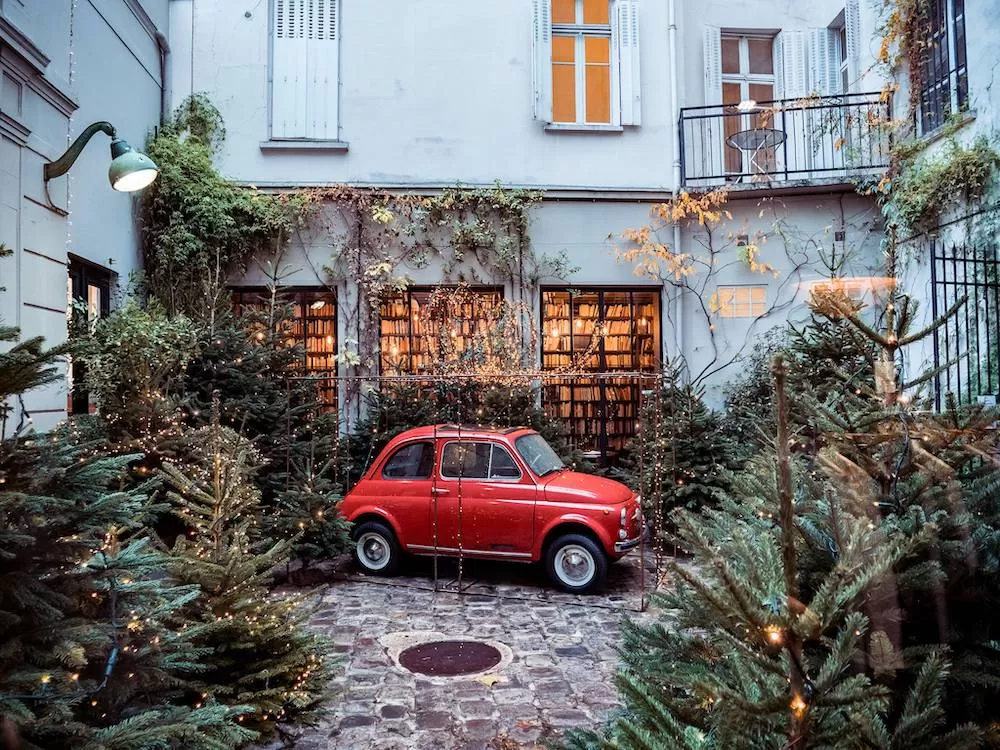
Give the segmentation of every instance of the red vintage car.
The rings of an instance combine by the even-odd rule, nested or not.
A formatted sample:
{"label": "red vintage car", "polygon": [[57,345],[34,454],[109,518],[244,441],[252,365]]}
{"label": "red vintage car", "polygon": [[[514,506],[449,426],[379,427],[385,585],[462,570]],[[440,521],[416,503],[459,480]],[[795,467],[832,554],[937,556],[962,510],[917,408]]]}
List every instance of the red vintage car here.
{"label": "red vintage car", "polygon": [[570,471],[540,434],[528,428],[495,429],[450,425],[439,425],[411,429],[392,439],[341,504],[340,511],[353,525],[354,557],[366,573],[388,575],[397,570],[404,552],[420,555],[442,555],[527,562],[544,562],[551,580],[565,591],[580,593],[591,590],[604,579],[609,561],[617,560],[640,543],[646,530],[638,497],[627,486],[606,478]]}

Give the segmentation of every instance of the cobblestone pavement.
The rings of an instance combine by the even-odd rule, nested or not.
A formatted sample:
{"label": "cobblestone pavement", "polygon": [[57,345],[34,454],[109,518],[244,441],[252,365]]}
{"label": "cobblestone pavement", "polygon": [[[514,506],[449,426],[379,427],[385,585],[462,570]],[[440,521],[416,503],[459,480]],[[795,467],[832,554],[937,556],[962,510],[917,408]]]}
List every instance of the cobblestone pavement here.
{"label": "cobblestone pavement", "polygon": [[[294,746],[299,750],[357,749],[362,750],[455,750],[532,748],[570,727],[597,728],[617,704],[612,678],[616,665],[620,623],[623,615],[648,621],[651,614],[640,612],[642,579],[638,555],[634,553],[610,568],[608,580],[602,592],[589,596],[566,595],[553,589],[536,566],[465,561],[459,595],[457,562],[439,560],[438,591],[434,590],[433,563],[427,559],[408,561],[408,575],[387,580],[356,575],[347,564],[324,591],[311,625],[332,638],[344,660],[334,687],[338,692],[320,726],[306,730]],[[428,677],[408,672],[393,662],[385,646],[387,635],[428,630],[452,638],[493,640],[510,648],[513,660],[492,673],[475,677]],[[647,583],[656,579],[651,560],[647,560]]]}

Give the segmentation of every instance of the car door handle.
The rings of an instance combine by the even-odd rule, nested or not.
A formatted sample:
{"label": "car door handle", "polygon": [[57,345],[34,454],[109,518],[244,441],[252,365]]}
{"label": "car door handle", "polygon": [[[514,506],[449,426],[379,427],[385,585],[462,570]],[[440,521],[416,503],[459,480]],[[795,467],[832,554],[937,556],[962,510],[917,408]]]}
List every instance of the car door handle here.
{"label": "car door handle", "polygon": [[450,493],[449,489],[439,488],[431,488],[431,493],[435,495],[446,495]]}

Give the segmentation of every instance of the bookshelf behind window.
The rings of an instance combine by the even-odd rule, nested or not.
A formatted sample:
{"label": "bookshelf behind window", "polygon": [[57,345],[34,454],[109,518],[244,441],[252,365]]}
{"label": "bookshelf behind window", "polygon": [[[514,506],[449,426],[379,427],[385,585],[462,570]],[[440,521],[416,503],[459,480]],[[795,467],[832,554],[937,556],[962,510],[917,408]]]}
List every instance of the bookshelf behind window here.
{"label": "bookshelf behind window", "polygon": [[432,319],[428,308],[435,287],[411,287],[405,291],[392,296],[380,305],[380,358],[381,374],[386,376],[423,373],[441,356],[441,352],[433,351],[442,334],[452,337],[455,350],[461,352],[471,345],[476,335],[485,333],[484,329],[489,323],[483,311],[502,303],[502,289],[495,287],[469,288],[469,301],[463,304],[458,316],[449,321]]}
{"label": "bookshelf behind window", "polygon": [[[586,373],[653,373],[660,367],[660,290],[578,289],[571,295],[567,290],[542,290],[541,326],[543,370],[573,369],[584,374],[545,386],[543,397],[547,411],[563,421],[567,435],[575,446],[604,463],[614,458],[636,432],[642,388],[633,378],[587,377]],[[591,347],[595,334],[602,333],[595,347]]]}
{"label": "bookshelf behind window", "polygon": [[[296,290],[280,292],[279,298],[282,303],[291,305],[293,317],[286,332],[285,343],[290,346],[300,345],[303,352],[303,359],[296,369],[296,374],[316,377],[319,401],[327,411],[335,409],[337,404],[337,307],[334,293],[327,290]],[[267,289],[239,289],[233,291],[234,311],[238,314],[250,309],[266,311],[270,294]]]}

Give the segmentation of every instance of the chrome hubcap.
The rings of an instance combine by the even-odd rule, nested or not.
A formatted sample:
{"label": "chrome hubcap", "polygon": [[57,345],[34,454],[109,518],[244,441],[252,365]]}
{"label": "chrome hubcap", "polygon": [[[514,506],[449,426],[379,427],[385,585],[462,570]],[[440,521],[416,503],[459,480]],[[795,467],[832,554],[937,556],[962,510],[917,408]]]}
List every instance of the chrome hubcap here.
{"label": "chrome hubcap", "polygon": [[368,568],[377,570],[383,568],[388,564],[390,556],[390,549],[386,540],[379,534],[369,532],[361,536],[357,541],[356,549],[359,557]]}
{"label": "chrome hubcap", "polygon": [[587,583],[593,576],[596,570],[596,564],[590,552],[581,546],[571,544],[560,549],[556,556],[555,567],[557,573],[564,583],[574,586],[578,586]]}

